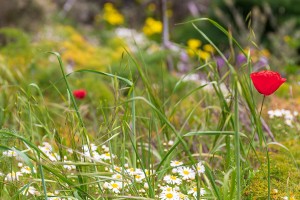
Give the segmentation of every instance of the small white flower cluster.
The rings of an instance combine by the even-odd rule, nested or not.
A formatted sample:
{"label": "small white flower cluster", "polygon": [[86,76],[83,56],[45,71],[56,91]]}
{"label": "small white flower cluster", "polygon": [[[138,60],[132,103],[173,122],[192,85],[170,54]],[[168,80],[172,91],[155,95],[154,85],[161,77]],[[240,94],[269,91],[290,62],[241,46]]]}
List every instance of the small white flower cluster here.
{"label": "small white flower cluster", "polygon": [[5,151],[1,154],[5,157],[8,157],[15,158],[19,161],[17,165],[20,168],[19,171],[11,171],[11,172],[6,174],[6,175],[1,172],[0,171],[0,176],[5,176],[4,181],[7,182],[13,182],[20,181],[20,177],[24,175],[32,175],[32,173],[36,173],[36,170],[33,166],[32,170],[29,166],[24,166],[22,162],[22,159],[18,156],[16,152],[11,150],[7,150],[9,151]]}
{"label": "small white flower cluster", "polygon": [[[161,192],[159,195],[159,199],[164,200],[190,200],[190,198],[195,199],[197,199],[197,192],[198,190],[196,186],[193,187],[187,191],[187,194],[185,194],[181,192],[179,187],[177,186],[174,187],[170,186],[161,186],[160,188]],[[199,192],[200,196],[204,196],[206,193],[205,189],[203,188],[199,188]]]}
{"label": "small white flower cluster", "polygon": [[[205,168],[202,162],[197,163],[195,167],[196,168],[195,170],[190,167],[186,166],[183,166],[183,162],[176,160],[172,160],[169,166],[173,167],[172,172],[172,174],[167,174],[169,175],[164,176],[163,181],[168,185],[162,186],[160,187],[161,191],[159,198],[163,200],[185,200],[190,199],[190,197],[197,199],[197,187],[195,186],[191,187],[185,195],[181,190],[180,192],[179,186],[181,186],[184,182],[186,186],[187,184],[185,183],[190,183],[187,185],[193,185],[193,179],[194,181],[197,173],[199,176],[205,172]],[[204,196],[206,192],[205,192],[204,188],[199,188],[199,192],[200,196]]]}
{"label": "small white flower cluster", "polygon": [[269,118],[273,119],[273,118],[277,117],[278,118],[282,118],[280,117],[284,118],[285,122],[285,124],[291,127],[293,127],[292,121],[293,122],[295,118],[296,117],[298,116],[298,112],[296,111],[292,112],[289,110],[281,109],[277,109],[275,110],[269,110],[268,112]]}
{"label": "small white flower cluster", "polygon": [[[7,182],[11,182],[20,181],[20,177],[24,175],[29,175],[31,176],[33,172],[35,175],[36,171],[36,170],[33,166],[32,170],[29,166],[23,166],[23,163],[19,162],[18,165],[18,166],[20,169],[21,170],[16,172],[14,171],[9,172],[11,173],[6,174],[4,181]],[[0,175],[0,176],[5,175],[1,173],[2,175]]]}
{"label": "small white flower cluster", "polygon": [[115,158],[115,155],[111,154],[109,149],[106,145],[102,145],[102,147],[101,147],[104,152],[103,154],[99,154],[98,149],[98,145],[97,147],[94,143],[90,144],[90,148],[88,145],[83,145],[82,149],[84,154],[84,157],[82,157],[82,160],[86,160],[86,158],[90,160],[88,161],[107,161],[109,162],[112,161],[110,160]]}
{"label": "small white flower cluster", "polygon": [[135,168],[129,168],[127,163],[124,167],[114,166],[113,166],[110,170],[108,170],[114,174],[110,177],[114,180],[112,181],[103,183],[103,188],[107,190],[116,194],[120,193],[120,192],[123,188],[127,190],[127,188],[125,188],[133,183],[143,184],[142,185],[144,189],[140,189],[139,192],[143,193],[147,192],[144,190],[149,188],[149,186],[146,180],[146,177],[148,177],[154,173],[154,170],[150,170],[146,169],[143,172],[143,170],[139,168],[133,169]]}
{"label": "small white flower cluster", "polygon": [[[21,158],[16,151],[11,150],[7,150],[2,153],[3,157],[13,158],[14,159],[19,160],[17,166],[19,168],[17,171],[14,169],[8,173],[4,173],[0,172],[0,176],[3,176],[6,183],[11,182],[17,182],[22,183],[23,179],[20,177],[27,177],[25,178],[31,177],[31,175],[36,173],[36,169],[28,167],[30,166],[25,166]],[[102,155],[98,151],[98,147],[94,144],[90,144],[90,146],[84,145],[82,147],[82,155],[81,159],[85,162],[98,161],[105,161],[109,163],[115,158],[115,155],[111,154],[109,149],[106,145],[102,145]],[[47,142],[43,142],[38,148],[45,154],[42,156],[47,158],[54,163],[57,162],[60,164],[62,163],[63,168],[68,171],[72,171],[76,170],[76,164],[69,160],[67,156],[64,156],[63,159],[55,151],[52,145]],[[30,186],[26,188],[22,191],[22,195],[27,196],[31,195],[38,196],[42,195],[34,186],[30,185]],[[66,200],[69,198],[63,198],[57,197],[59,193],[56,192],[47,194],[49,199],[54,200]],[[141,181],[145,177],[141,174],[135,174],[136,181]],[[75,152],[71,149],[67,149],[68,153],[72,154]],[[110,183],[112,188],[116,187],[114,183]],[[113,176],[113,178],[117,179],[121,177],[116,176]],[[70,173],[73,174],[73,172]]]}
{"label": "small white flower cluster", "polygon": [[38,146],[39,149],[52,161],[59,161],[61,160],[60,156],[56,153],[53,152],[53,149],[51,145],[47,142],[43,142],[43,144],[42,142],[43,146]]}
{"label": "small white flower cluster", "polygon": [[[180,161],[175,160],[170,162],[170,166],[173,167],[172,174],[165,175],[162,180],[156,180],[160,182],[158,183],[159,189],[154,191],[160,192],[155,197],[164,200],[182,200],[197,199],[197,192],[201,196],[205,196],[206,192],[204,188],[197,188],[195,178],[198,173],[199,176],[205,172],[205,168],[202,162],[197,163],[194,167],[195,169],[187,166],[183,166],[184,163]],[[139,191],[141,195],[146,192],[149,188],[147,177],[155,177],[155,171],[153,170],[136,168],[136,169],[128,167],[128,163],[123,167],[115,166],[108,170],[114,174],[111,177],[113,180],[104,183],[103,186],[104,190],[109,193],[118,194],[123,191],[128,192],[129,188],[133,183],[141,185]],[[183,184],[191,189],[181,191],[181,189],[187,187],[181,187]]]}

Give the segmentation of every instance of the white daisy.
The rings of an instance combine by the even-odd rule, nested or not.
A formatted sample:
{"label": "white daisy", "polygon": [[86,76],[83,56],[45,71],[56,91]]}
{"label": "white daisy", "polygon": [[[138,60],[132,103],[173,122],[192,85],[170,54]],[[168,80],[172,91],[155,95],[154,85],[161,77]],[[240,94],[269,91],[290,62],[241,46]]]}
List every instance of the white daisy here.
{"label": "white daisy", "polygon": [[46,154],[48,158],[52,161],[59,161],[60,160],[60,156],[56,153],[48,153]]}
{"label": "white daisy", "polygon": [[127,173],[131,176],[133,176],[137,174],[142,173],[140,169],[128,168],[130,169],[126,169],[126,173]]}
{"label": "white daisy", "polygon": [[22,194],[26,196],[31,195],[40,195],[40,192],[36,190],[37,189],[32,186],[29,186],[29,187],[25,189],[22,193]]}
{"label": "white daisy", "polygon": [[83,145],[82,148],[84,152],[89,152],[89,147],[92,152],[93,152],[97,150],[98,146],[94,145],[96,144],[91,143],[90,146],[90,147],[87,145]]}
{"label": "white daisy", "polygon": [[195,172],[189,167],[182,167],[178,169],[178,173],[181,175],[183,180],[191,180],[195,179]]}
{"label": "white daisy", "polygon": [[[25,166],[21,168],[21,173],[26,174],[31,174],[32,172],[30,167],[29,166]],[[33,169],[33,173],[36,173],[36,171],[34,167]]]}
{"label": "white daisy", "polygon": [[50,154],[51,153],[53,149],[51,145],[47,142],[43,142],[43,144],[42,142],[43,146],[38,146],[39,149],[46,154]]}
{"label": "white daisy", "polygon": [[183,162],[175,160],[173,162],[172,160],[170,166],[175,167],[177,167],[183,165]]}
{"label": "white daisy", "polygon": [[181,179],[174,175],[166,175],[163,179],[166,183],[171,184],[173,184],[180,185],[182,181]]}
{"label": "white daisy", "polygon": [[99,153],[95,151],[96,152],[92,152],[92,157],[93,157],[95,161],[101,161],[102,157]]}
{"label": "white daisy", "polygon": [[167,191],[169,191],[176,190],[172,187],[167,185],[165,186],[159,186],[162,191],[162,192]]}
{"label": "white daisy", "polygon": [[122,168],[118,166],[114,165],[112,170],[111,168],[109,171],[112,172],[117,172],[121,173],[122,172]]}
{"label": "white daisy", "polygon": [[145,179],[145,175],[142,173],[136,173],[136,175],[134,175],[135,181],[139,183],[140,183]]}
{"label": "white daisy", "polygon": [[114,193],[120,193],[120,191],[122,188],[122,182],[111,181],[107,187],[109,188],[107,189],[111,189]]}
{"label": "white daisy", "polygon": [[180,200],[179,194],[178,192],[174,190],[169,190],[171,191],[162,191],[159,196],[160,199],[163,200]]}
{"label": "white daisy", "polygon": [[122,175],[120,174],[114,174],[113,173],[112,178],[118,180],[122,180]]}
{"label": "white daisy", "polygon": [[100,157],[102,160],[111,160],[109,159],[116,157],[108,152],[107,153],[101,154]]}
{"label": "white daisy", "polygon": [[205,166],[201,163],[203,162],[199,162],[198,164],[197,162],[196,168],[199,175],[204,173],[205,171]]}
{"label": "white daisy", "polygon": [[[197,198],[197,187],[196,186],[192,188],[188,191],[188,194],[191,194],[196,200]],[[200,188],[200,196],[204,196],[206,193],[205,189],[204,188]]]}

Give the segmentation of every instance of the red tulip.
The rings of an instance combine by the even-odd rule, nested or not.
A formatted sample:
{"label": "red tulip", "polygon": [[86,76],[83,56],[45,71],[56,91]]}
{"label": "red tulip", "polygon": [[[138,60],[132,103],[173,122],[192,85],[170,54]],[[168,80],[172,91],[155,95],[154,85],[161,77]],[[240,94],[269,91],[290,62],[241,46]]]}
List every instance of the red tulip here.
{"label": "red tulip", "polygon": [[74,97],[78,99],[82,99],[85,98],[86,94],[87,94],[86,90],[82,89],[77,89],[79,90],[74,90],[73,93]]}
{"label": "red tulip", "polygon": [[251,77],[253,83],[257,91],[262,94],[267,96],[273,94],[286,80],[286,79],[281,77],[281,75],[277,72],[266,70],[263,71],[251,73],[250,77]]}

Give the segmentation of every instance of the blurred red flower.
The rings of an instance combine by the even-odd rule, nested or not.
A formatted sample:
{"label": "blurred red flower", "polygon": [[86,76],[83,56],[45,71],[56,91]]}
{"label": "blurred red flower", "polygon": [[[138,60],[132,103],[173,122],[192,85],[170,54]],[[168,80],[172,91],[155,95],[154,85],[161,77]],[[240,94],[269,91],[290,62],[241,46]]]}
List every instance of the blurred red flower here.
{"label": "blurred red flower", "polygon": [[250,74],[250,76],[255,87],[258,92],[262,94],[267,96],[273,94],[286,80],[286,79],[281,77],[281,75],[277,72],[272,71],[268,70],[263,70],[265,71],[255,72]]}
{"label": "blurred red flower", "polygon": [[73,93],[74,97],[78,99],[82,99],[85,98],[86,94],[87,94],[86,90],[82,89],[77,89],[79,90],[74,90]]}

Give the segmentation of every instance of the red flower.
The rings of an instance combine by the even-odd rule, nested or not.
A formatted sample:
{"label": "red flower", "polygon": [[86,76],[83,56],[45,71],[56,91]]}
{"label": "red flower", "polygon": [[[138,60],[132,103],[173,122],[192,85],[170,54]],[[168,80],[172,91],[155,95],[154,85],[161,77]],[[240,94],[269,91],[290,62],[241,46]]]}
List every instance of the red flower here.
{"label": "red flower", "polygon": [[281,77],[279,73],[277,72],[266,70],[263,71],[251,73],[250,77],[251,77],[253,83],[258,92],[262,94],[267,96],[273,94],[286,80],[286,79]]}
{"label": "red flower", "polygon": [[86,98],[85,97],[87,93],[86,90],[82,89],[77,89],[79,90],[75,90],[74,89],[73,94],[75,97],[75,98],[80,99]]}

